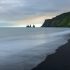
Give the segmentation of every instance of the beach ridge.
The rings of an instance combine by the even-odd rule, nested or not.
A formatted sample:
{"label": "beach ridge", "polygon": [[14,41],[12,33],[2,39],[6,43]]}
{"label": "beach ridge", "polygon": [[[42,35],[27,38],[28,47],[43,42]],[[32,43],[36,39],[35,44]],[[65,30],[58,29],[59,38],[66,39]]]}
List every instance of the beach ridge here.
{"label": "beach ridge", "polygon": [[59,47],[54,54],[48,55],[48,57],[41,63],[36,67],[31,70],[70,70],[70,40],[67,40],[69,41],[65,44]]}

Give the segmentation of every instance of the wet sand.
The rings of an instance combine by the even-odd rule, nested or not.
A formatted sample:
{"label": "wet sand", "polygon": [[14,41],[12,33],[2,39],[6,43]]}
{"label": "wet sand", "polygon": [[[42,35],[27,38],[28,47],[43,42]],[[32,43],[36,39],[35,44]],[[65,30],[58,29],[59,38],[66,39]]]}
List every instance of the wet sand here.
{"label": "wet sand", "polygon": [[31,70],[70,70],[70,40],[67,41],[69,42],[59,47],[54,54],[49,55],[45,60],[36,67]]}

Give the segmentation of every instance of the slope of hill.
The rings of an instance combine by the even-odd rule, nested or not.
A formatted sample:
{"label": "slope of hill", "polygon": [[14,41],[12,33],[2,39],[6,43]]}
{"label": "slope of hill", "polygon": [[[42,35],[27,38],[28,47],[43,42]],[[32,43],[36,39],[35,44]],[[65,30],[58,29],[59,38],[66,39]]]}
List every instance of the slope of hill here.
{"label": "slope of hill", "polygon": [[70,12],[66,12],[68,13],[64,13],[55,17],[51,19],[45,20],[44,25],[43,23],[42,27],[70,27]]}

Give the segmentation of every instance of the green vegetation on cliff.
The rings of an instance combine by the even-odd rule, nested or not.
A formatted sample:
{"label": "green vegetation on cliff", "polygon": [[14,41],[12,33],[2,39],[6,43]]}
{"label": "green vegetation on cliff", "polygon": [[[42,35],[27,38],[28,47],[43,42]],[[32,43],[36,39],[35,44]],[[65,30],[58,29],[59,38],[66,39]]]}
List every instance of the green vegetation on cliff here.
{"label": "green vegetation on cliff", "polygon": [[70,27],[70,12],[66,12],[68,13],[64,13],[55,17],[51,19],[45,20],[44,25],[43,23],[42,27]]}

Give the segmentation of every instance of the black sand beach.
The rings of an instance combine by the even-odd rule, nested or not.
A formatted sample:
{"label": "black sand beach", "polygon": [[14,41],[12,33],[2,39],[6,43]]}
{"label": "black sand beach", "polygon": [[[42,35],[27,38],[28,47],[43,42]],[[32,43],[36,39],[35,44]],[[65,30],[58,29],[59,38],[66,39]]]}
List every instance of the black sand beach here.
{"label": "black sand beach", "polygon": [[38,66],[31,70],[70,70],[70,40],[67,41],[69,42],[64,45],[58,48],[55,53],[48,56],[45,60],[46,61],[44,61],[38,65]]}

